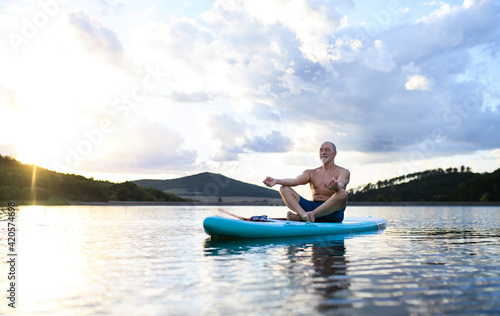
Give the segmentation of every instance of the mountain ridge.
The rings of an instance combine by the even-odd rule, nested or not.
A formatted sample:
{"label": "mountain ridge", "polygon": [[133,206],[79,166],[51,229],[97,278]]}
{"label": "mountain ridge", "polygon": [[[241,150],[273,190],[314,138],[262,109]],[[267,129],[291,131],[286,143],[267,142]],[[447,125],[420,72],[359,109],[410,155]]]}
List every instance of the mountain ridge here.
{"label": "mountain ridge", "polygon": [[184,196],[231,197],[240,196],[266,198],[281,198],[278,191],[260,186],[233,179],[218,173],[203,172],[196,174],[173,179],[165,179],[161,180],[155,179],[143,179],[131,181],[131,182],[143,187],[147,187],[151,186],[162,191],[172,193],[180,196]]}

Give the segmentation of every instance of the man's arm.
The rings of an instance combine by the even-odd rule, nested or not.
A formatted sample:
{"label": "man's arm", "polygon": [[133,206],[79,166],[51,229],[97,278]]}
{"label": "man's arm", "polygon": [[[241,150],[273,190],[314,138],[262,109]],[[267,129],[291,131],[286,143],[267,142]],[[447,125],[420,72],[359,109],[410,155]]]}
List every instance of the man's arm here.
{"label": "man's arm", "polygon": [[339,174],[338,178],[332,178],[332,180],[330,180],[328,184],[328,188],[333,191],[336,192],[342,189],[345,190],[350,180],[350,174],[349,170],[345,169],[342,169]]}
{"label": "man's arm", "polygon": [[266,186],[271,187],[272,187],[277,184],[285,186],[294,186],[306,184],[310,182],[310,175],[308,171],[309,170],[307,170],[297,177],[293,179],[275,179],[271,177],[266,177],[266,178],[263,182]]}
{"label": "man's arm", "polygon": [[349,170],[345,169],[343,169],[340,173],[338,178],[337,181],[339,185],[339,189],[343,189],[345,190],[350,180],[350,174]]}

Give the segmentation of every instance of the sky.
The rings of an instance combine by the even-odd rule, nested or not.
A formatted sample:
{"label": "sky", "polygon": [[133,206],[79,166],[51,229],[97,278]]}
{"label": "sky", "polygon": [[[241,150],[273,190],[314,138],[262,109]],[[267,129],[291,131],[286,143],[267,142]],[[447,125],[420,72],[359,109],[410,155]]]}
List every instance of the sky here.
{"label": "sky", "polygon": [[[427,169],[469,166],[475,172],[490,172],[500,167],[500,5],[498,1],[463,0],[427,1],[392,0],[386,1],[316,0],[119,1],[103,0],[79,1],[75,0],[1,1],[0,7],[0,153],[53,170],[113,181],[143,179],[170,179],[209,171],[261,186],[264,177],[294,178],[305,170],[320,166],[318,151],[323,141],[332,141],[337,147],[336,163],[352,172],[349,188]],[[298,191],[307,197],[308,187],[302,187]]]}

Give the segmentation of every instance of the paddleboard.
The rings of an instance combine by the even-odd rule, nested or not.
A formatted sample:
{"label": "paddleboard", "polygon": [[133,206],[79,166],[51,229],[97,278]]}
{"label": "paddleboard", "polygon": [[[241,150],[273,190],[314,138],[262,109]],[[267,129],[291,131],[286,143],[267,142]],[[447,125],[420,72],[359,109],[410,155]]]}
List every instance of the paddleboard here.
{"label": "paddleboard", "polygon": [[371,217],[346,217],[342,223],[311,223],[280,220],[259,221],[257,222],[238,219],[232,219],[220,216],[209,216],[203,220],[203,226],[206,233],[212,236],[219,237],[256,238],[291,237],[320,235],[337,234],[349,234],[381,230],[386,228],[386,222],[383,218]]}

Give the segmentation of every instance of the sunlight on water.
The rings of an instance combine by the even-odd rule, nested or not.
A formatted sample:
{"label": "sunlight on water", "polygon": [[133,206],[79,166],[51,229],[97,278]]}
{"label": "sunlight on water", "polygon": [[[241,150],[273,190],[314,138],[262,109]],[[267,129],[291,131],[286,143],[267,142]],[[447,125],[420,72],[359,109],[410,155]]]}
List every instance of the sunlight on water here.
{"label": "sunlight on water", "polygon": [[[381,232],[342,236],[323,236],[300,238],[245,240],[212,240],[203,231],[202,222],[205,217],[214,214],[216,208],[206,207],[143,206],[67,206],[51,207],[25,206],[18,213],[18,266],[17,312],[26,315],[207,315],[228,314],[277,315],[370,314],[417,315],[463,313],[500,313],[500,209],[491,207],[349,207],[347,216],[374,216],[387,218],[388,228]],[[283,216],[286,212],[285,207],[227,207],[230,211],[244,216],[259,215]],[[3,291],[0,314],[12,314],[6,303],[6,295]],[[0,283],[7,284],[7,268],[2,264]],[[0,230],[3,242],[7,232],[3,220]],[[0,253],[0,262],[6,262],[6,250]]]}

